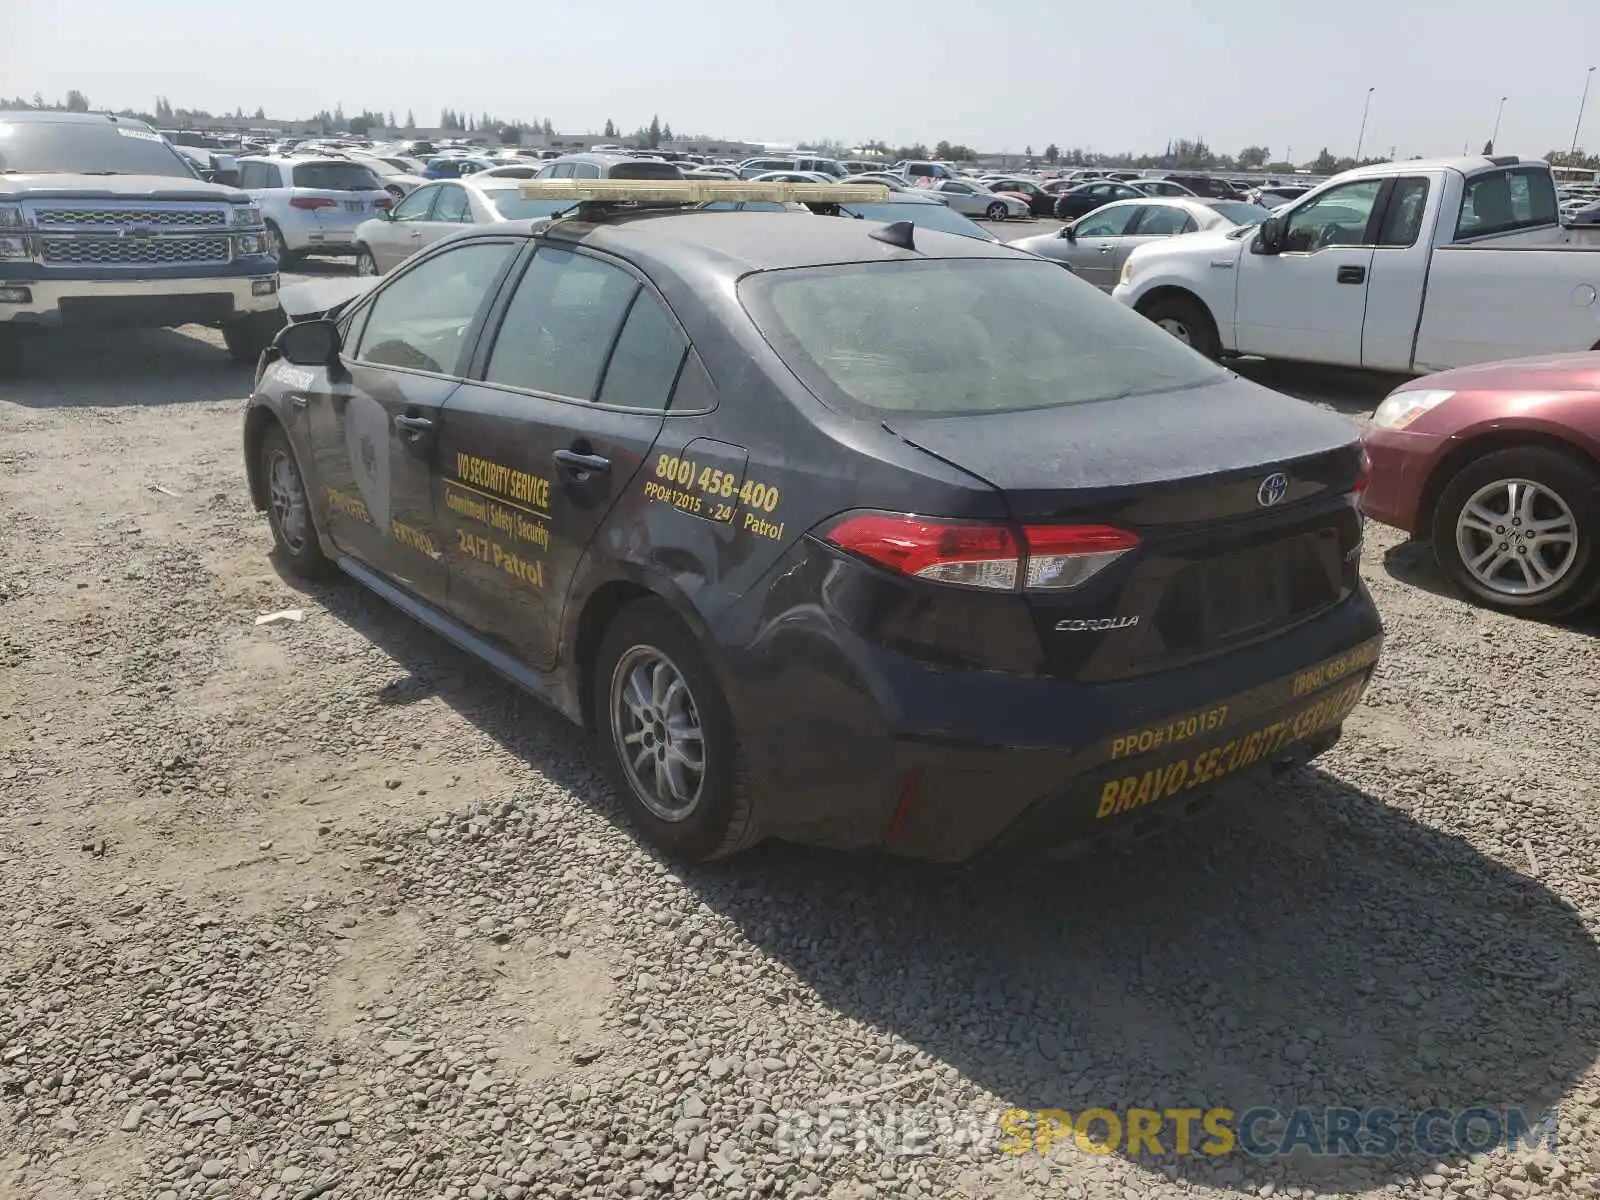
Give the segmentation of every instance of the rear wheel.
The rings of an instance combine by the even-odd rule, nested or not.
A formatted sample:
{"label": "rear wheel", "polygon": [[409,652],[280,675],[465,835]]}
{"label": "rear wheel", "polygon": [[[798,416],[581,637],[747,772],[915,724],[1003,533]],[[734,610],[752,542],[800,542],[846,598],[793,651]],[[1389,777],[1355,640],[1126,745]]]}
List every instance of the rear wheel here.
{"label": "rear wheel", "polygon": [[1007,206],[1002,201],[996,201],[988,205],[986,209],[986,216],[989,221],[1001,221],[1005,219],[1007,215]]}
{"label": "rear wheel", "polygon": [[1432,532],[1437,560],[1443,573],[1462,591],[1488,608],[1543,619],[1560,617],[1600,598],[1600,555],[1595,552],[1600,527],[1600,473],[1575,454],[1548,446],[1525,446],[1490,453],[1466,466],[1445,486],[1435,511]]}
{"label": "rear wheel", "polygon": [[1186,296],[1177,295],[1158,299],[1140,310],[1144,316],[1186,345],[1217,361],[1221,356],[1220,340],[1214,322],[1203,305],[1198,301]]}
{"label": "rear wheel", "polygon": [[682,622],[661,601],[643,600],[620,611],[601,640],[593,674],[593,711],[608,774],[633,823],[648,841],[672,855],[700,862],[742,849],[754,836],[751,803],[744,783],[732,716],[707,660]]}
{"label": "rear wheel", "polygon": [[260,448],[260,471],[267,493],[267,513],[277,551],[295,574],[309,580],[332,575],[333,566],[321,550],[311,513],[309,498],[294,450],[281,426],[271,423],[263,435]]}

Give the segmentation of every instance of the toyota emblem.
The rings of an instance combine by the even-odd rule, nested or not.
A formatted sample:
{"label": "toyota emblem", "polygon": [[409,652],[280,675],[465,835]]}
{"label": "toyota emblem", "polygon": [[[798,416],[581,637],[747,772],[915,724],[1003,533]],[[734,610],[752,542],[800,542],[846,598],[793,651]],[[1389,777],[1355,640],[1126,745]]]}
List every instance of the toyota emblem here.
{"label": "toyota emblem", "polygon": [[1287,475],[1282,472],[1276,472],[1264,478],[1258,488],[1257,496],[1258,504],[1264,507],[1270,507],[1279,504],[1287,494],[1289,483]]}

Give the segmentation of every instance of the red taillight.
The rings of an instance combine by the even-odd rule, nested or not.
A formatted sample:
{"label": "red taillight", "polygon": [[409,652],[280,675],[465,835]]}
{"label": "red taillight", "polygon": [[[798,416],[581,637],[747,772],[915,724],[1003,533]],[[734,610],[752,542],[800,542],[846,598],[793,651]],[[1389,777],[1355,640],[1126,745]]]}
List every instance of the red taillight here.
{"label": "red taillight", "polygon": [[298,209],[312,211],[328,208],[337,207],[337,201],[323,197],[297,197],[290,198],[290,206]]}
{"label": "red taillight", "polygon": [[827,542],[898,573],[932,581],[993,590],[1062,590],[1080,585],[1140,542],[1136,534],[1107,526],[1029,525],[1018,533],[1009,525],[939,520],[899,514],[859,513],[846,516],[824,534]]}
{"label": "red taillight", "polygon": [[1371,472],[1371,459],[1364,447],[1361,453],[1360,464],[1357,477],[1353,486],[1352,491],[1358,496],[1366,490],[1370,482]]}
{"label": "red taillight", "polygon": [[380,210],[390,210],[393,206],[393,200],[388,198],[374,199],[374,208]]}

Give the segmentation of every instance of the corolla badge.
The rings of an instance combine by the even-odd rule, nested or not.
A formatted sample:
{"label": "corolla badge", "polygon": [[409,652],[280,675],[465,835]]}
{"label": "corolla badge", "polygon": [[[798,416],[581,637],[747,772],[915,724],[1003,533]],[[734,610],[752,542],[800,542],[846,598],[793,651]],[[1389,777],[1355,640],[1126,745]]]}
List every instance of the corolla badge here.
{"label": "corolla badge", "polygon": [[1056,622],[1054,629],[1060,632],[1098,632],[1135,627],[1139,622],[1139,615],[1113,617],[1080,619],[1066,619]]}
{"label": "corolla badge", "polygon": [[1264,507],[1275,506],[1285,498],[1289,485],[1288,476],[1282,472],[1276,472],[1264,478],[1258,488],[1257,495],[1258,504]]}

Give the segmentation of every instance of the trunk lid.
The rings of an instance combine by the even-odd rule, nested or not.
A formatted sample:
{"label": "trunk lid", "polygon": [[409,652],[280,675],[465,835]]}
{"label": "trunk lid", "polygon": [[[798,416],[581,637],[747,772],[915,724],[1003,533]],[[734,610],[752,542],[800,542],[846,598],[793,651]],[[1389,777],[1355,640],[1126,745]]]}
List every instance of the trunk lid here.
{"label": "trunk lid", "polygon": [[893,417],[885,424],[902,439],[994,485],[1019,524],[1105,524],[1138,533],[1141,544],[1076,589],[1027,593],[1049,671],[1087,681],[1126,677],[1190,663],[1273,635],[1327,610],[1358,587],[1357,569],[1362,523],[1351,497],[1362,467],[1358,430],[1345,418],[1228,375],[1212,385],[1049,409],[935,418]]}

